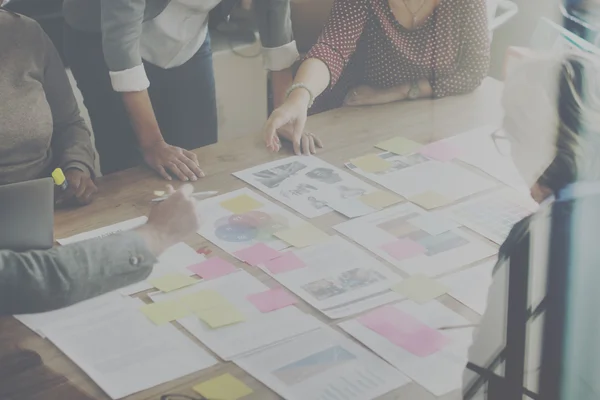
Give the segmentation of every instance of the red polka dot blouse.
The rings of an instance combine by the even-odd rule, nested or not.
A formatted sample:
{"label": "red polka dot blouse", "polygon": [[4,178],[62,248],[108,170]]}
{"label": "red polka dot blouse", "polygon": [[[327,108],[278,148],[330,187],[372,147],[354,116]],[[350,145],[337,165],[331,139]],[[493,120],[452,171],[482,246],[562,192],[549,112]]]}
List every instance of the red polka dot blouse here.
{"label": "red polka dot blouse", "polygon": [[490,54],[488,24],[485,0],[442,0],[433,13],[415,29],[410,30],[403,27],[394,16],[387,0],[335,0],[330,17],[318,41],[305,57],[321,59],[330,69],[331,81],[329,88],[316,100],[310,113],[316,113],[341,106],[349,89],[362,84],[380,88],[388,88],[422,79],[429,80],[435,98],[466,93],[476,89],[488,72]]}

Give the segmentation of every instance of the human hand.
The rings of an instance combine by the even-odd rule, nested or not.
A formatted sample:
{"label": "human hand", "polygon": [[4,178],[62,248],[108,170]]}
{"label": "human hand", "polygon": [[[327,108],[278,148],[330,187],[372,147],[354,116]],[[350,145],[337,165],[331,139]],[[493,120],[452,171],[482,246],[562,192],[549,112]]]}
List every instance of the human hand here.
{"label": "human hand", "polygon": [[173,180],[169,172],[176,176],[179,180],[186,181],[194,181],[205,176],[204,172],[199,167],[199,163],[197,157],[193,152],[174,146],[172,146],[163,141],[158,141],[149,146],[141,148],[145,162],[153,169],[159,173],[162,177],[168,180]]}
{"label": "human hand", "polygon": [[98,190],[89,173],[90,172],[85,172],[77,168],[70,168],[65,171],[65,175],[68,185],[67,189],[59,193],[57,197],[57,203],[61,205],[74,204],[80,206],[90,204]]}
{"label": "human hand", "polygon": [[307,132],[303,132],[299,142],[295,139],[293,127],[291,124],[287,124],[281,128],[277,131],[280,138],[282,138],[292,142],[295,155],[299,155],[301,154],[308,155],[315,154],[317,148],[323,148],[322,141],[318,137],[311,133]]}
{"label": "human hand", "polygon": [[366,85],[362,85],[349,90],[344,100],[344,106],[354,106],[371,105],[378,104],[382,102],[382,91],[376,89],[370,86]]}
{"label": "human hand", "polygon": [[169,197],[162,202],[155,205],[151,210],[146,224],[137,230],[139,234],[144,238],[150,249],[154,254],[158,255],[171,246],[182,241],[189,235],[197,231],[200,226],[200,218],[197,212],[197,201],[192,197],[193,188],[190,184],[182,186],[179,190],[174,191],[173,187],[169,186]]}

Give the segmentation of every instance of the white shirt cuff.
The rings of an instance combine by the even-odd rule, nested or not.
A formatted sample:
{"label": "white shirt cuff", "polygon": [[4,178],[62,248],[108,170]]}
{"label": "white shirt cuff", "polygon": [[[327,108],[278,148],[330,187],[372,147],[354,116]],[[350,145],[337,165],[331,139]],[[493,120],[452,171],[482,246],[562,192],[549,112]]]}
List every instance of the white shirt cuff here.
{"label": "white shirt cuff", "polygon": [[274,48],[265,48],[264,46],[262,50],[264,67],[271,71],[279,71],[291,67],[299,57],[299,53],[297,49],[296,42],[294,41],[282,46]]}
{"label": "white shirt cuff", "polygon": [[145,90],[149,87],[150,83],[147,77],[144,66],[145,65],[141,64],[132,68],[120,71],[109,71],[110,76],[113,89],[118,92],[137,92]]}

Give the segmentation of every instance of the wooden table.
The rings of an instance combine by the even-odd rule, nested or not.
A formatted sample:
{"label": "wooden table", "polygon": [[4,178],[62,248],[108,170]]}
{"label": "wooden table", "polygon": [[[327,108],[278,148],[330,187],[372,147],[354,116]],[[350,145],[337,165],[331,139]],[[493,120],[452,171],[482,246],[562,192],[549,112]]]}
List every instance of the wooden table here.
{"label": "wooden table", "polygon": [[[339,167],[350,158],[374,151],[373,144],[385,139],[401,135],[423,143],[434,141],[489,123],[500,123],[502,115],[500,107],[501,83],[489,78],[474,93],[460,97],[399,103],[375,107],[340,109],[310,117],[307,129],[322,136],[326,148],[317,155],[324,160]],[[56,217],[55,237],[65,237],[147,214],[154,191],[163,188],[166,183],[144,168],[135,168],[99,179],[100,193],[93,204],[84,208],[57,212]],[[244,183],[231,175],[235,171],[289,156],[289,150],[274,154],[267,152],[260,135],[252,135],[244,138],[221,142],[196,151],[207,177],[194,184],[197,190],[217,190],[222,193],[245,187]],[[96,399],[109,399],[84,373],[55,347],[23,326],[13,318],[2,318],[0,322],[0,351],[17,347],[34,351],[40,354],[46,367],[60,376],[66,377],[73,385]],[[229,371],[245,381],[254,391],[246,400],[265,400],[281,398],[230,362],[222,362],[214,367],[129,397],[127,399],[158,399],[162,394],[169,393],[193,395],[192,385]],[[415,383],[411,383],[381,398],[386,399],[428,400],[435,398]],[[332,226],[346,219],[333,212],[310,221],[333,235]],[[442,302],[474,322],[478,321],[476,314],[446,295]],[[222,251],[199,236],[190,236],[187,243],[195,248],[208,247],[216,254],[223,255]],[[271,287],[275,282],[256,268],[247,270]],[[302,303],[299,307],[325,322],[332,323],[317,311]],[[50,396],[53,381],[39,391],[47,390],[49,395],[43,399],[59,398]],[[459,393],[452,393],[442,399],[459,399]],[[17,393],[14,398],[24,398]]]}

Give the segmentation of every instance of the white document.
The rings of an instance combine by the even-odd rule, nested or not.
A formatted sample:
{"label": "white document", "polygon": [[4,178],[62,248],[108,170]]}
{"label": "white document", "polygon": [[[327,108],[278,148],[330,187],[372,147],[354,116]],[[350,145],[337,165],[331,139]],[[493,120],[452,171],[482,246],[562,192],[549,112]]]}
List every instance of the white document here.
{"label": "white document", "polygon": [[262,313],[251,303],[247,300],[247,296],[265,291],[269,288],[245,271],[239,271],[234,273],[168,294],[151,295],[152,301],[159,302],[176,298],[205,290],[214,290],[223,296],[245,316],[245,321],[232,325],[214,329],[194,315],[183,318],[177,321],[188,331],[224,360],[229,360],[274,344],[321,327],[323,325],[316,318],[304,313],[292,305],[269,313]]}
{"label": "white document", "polygon": [[495,259],[467,269],[460,271],[444,277],[440,279],[440,282],[450,289],[448,294],[472,310],[481,315],[485,312],[489,288],[492,281],[492,272],[497,260]]}
{"label": "white document", "polygon": [[415,303],[410,300],[394,305],[394,307],[412,316],[433,329],[456,327],[460,328],[440,330],[450,340],[448,345],[438,352],[426,357],[419,357],[397,345],[353,319],[339,324],[341,328],[371,349],[377,354],[436,396],[441,396],[462,387],[462,375],[467,362],[468,349],[472,340],[473,328],[464,328],[470,322],[437,302],[431,302],[421,305]]}
{"label": "white document", "polygon": [[184,243],[178,243],[165,251],[158,258],[158,263],[154,265],[153,270],[146,280],[123,288],[118,291],[122,294],[126,296],[135,294],[153,288],[153,286],[146,281],[149,280],[159,278],[167,274],[175,273],[179,273],[189,276],[195,275],[186,267],[200,263],[206,259],[204,255],[199,254],[192,248]]}
{"label": "white document", "polygon": [[479,192],[487,190],[497,185],[496,183],[455,164],[431,160],[419,154],[408,156],[401,156],[388,152],[379,154],[380,158],[392,163],[393,167],[386,171],[378,173],[368,173],[350,163],[345,164],[349,169],[371,180],[404,197],[409,198],[423,193],[432,191],[442,195],[452,202]]}
{"label": "white document", "polygon": [[525,196],[510,188],[506,188],[453,206],[443,211],[450,217],[483,236],[499,244],[503,243],[513,226],[522,219],[536,211],[539,207],[530,196]]}
{"label": "white document", "polygon": [[282,273],[272,274],[265,266],[260,267],[283,285],[330,318],[335,319],[352,315],[404,298],[399,294],[389,289],[400,282],[403,278],[355,245],[337,236],[333,236],[328,241],[302,249],[290,250],[304,262],[305,267]]}
{"label": "white document", "polygon": [[[297,216],[248,189],[244,188],[199,202],[198,208],[203,218],[203,224],[197,233],[225,251],[231,254],[256,244],[263,243],[276,250],[286,249],[290,245],[276,238],[272,233],[290,228],[294,228],[307,223]],[[222,202],[233,199],[241,196],[247,196],[263,205],[244,214],[235,214],[221,206]]]}
{"label": "white document", "polygon": [[[411,224],[411,220],[429,214],[413,204],[404,203],[379,212],[339,224],[333,227],[338,231],[410,275],[421,274],[434,277],[459,268],[491,256],[497,253],[497,249],[472,235],[466,233],[459,229],[448,230],[438,235],[431,235],[418,226]],[[415,242],[424,247],[424,252],[404,257],[389,253],[400,239]],[[431,229],[431,220],[428,225]],[[446,224],[444,219],[441,224]]]}
{"label": "white document", "polygon": [[141,226],[147,222],[147,216],[132,219],[108,226],[91,231],[86,232],[62,239],[58,239],[57,242],[62,245],[66,245],[94,238],[100,238],[126,231],[132,230]]}
{"label": "white document", "polygon": [[49,339],[76,364],[113,399],[119,399],[137,392],[148,389],[215,365],[217,361],[201,348],[170,324],[156,326],[145,317],[138,309],[143,304],[140,300],[126,299],[127,305],[110,305],[45,327],[44,331]]}
{"label": "white document", "polygon": [[410,381],[397,370],[367,350],[330,328],[326,327],[246,357],[234,360],[237,365],[283,397],[288,400],[368,400],[375,399],[406,384]]}
{"label": "white document", "polygon": [[233,174],[234,175],[305,216],[311,218],[326,214],[332,210],[327,204],[330,201],[356,198],[376,190],[370,185],[340,169],[321,160],[314,156],[295,156],[254,167]]}

